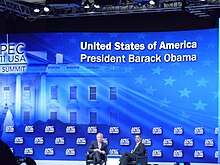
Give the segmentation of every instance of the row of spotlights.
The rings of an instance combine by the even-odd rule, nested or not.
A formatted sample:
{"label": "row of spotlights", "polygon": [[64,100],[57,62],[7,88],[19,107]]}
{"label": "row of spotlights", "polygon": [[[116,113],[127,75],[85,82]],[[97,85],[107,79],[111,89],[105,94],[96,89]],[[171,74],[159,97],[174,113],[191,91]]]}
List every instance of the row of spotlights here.
{"label": "row of spotlights", "polygon": [[[49,12],[51,10],[47,7],[44,7],[43,10],[45,12]],[[35,8],[34,11],[35,13],[39,13],[40,11],[40,9],[39,8]]]}
{"label": "row of spotlights", "polygon": [[[48,12],[51,10],[49,8],[45,6],[43,9],[44,12]],[[83,7],[86,9],[92,8],[91,7],[91,5],[88,4]],[[151,5],[155,5],[155,1],[154,0],[150,0],[149,3]],[[35,8],[34,11],[35,13],[39,13],[40,11],[40,9],[39,8]],[[93,7],[97,9],[100,8],[100,5],[94,4]],[[137,5],[140,7],[143,5],[142,1],[141,3],[140,1]]]}
{"label": "row of spotlights", "polygon": [[[49,12],[50,10],[48,7],[44,7],[43,10],[45,12]],[[34,11],[35,13],[39,13],[41,10],[39,8],[35,8]],[[94,4],[93,7],[97,9],[100,8],[100,5]],[[85,5],[84,8],[87,9],[91,8],[91,5]]]}
{"label": "row of spotlights", "polygon": [[[95,5],[91,5],[95,8],[98,9],[100,8],[100,5],[94,4]],[[92,8],[90,7],[92,6],[88,4],[83,7],[86,9]]]}

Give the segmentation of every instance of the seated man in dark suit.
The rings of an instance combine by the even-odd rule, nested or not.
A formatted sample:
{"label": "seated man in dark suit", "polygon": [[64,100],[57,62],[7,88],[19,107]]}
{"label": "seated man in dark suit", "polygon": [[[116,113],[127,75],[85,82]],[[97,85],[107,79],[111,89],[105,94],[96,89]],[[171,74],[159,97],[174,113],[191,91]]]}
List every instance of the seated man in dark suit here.
{"label": "seated man in dark suit", "polygon": [[140,135],[136,135],[135,138],[136,144],[134,148],[131,152],[126,152],[121,156],[119,165],[127,165],[127,163],[136,159],[136,156],[144,156],[146,152],[144,144],[141,141],[141,137]]}
{"label": "seated man in dark suit", "polygon": [[98,140],[92,142],[90,145],[89,150],[89,157],[93,159],[93,165],[100,164],[101,164],[103,159],[104,159],[106,154],[107,154],[108,150],[107,149],[107,144],[102,141],[103,139],[103,134],[99,133],[96,135],[96,139]]}

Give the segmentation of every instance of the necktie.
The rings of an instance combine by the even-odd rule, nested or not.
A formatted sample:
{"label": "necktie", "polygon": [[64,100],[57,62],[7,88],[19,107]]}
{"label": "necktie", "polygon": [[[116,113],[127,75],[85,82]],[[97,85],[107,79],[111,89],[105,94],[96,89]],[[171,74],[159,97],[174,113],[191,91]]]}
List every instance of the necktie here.
{"label": "necktie", "polygon": [[139,143],[137,143],[136,146],[135,146],[133,151],[135,151]]}
{"label": "necktie", "polygon": [[98,148],[101,149],[101,142],[98,142]]}

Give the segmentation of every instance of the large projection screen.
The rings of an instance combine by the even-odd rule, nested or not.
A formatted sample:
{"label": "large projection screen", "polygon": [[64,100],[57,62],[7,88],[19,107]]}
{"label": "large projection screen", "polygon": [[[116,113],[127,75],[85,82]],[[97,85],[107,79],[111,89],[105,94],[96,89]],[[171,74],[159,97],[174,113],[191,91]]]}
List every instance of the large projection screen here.
{"label": "large projection screen", "polygon": [[149,162],[169,162],[183,161],[217,163],[218,159],[218,59],[218,29],[212,29],[200,30],[169,32],[99,33],[77,33],[63,33],[5,34],[0,35],[1,48],[0,63],[0,89],[1,137],[11,148],[16,155],[29,156],[35,159],[68,160],[84,160],[90,143],[95,138],[96,132],[102,132],[108,145],[109,154],[121,154],[126,151],[131,151],[135,144],[134,135],[140,134],[148,152]]}

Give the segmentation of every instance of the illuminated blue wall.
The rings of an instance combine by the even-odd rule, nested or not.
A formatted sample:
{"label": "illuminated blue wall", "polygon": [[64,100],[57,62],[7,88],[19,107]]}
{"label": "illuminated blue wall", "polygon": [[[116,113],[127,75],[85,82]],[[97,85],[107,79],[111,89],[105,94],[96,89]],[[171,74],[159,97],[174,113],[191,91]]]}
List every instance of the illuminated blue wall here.
{"label": "illuminated blue wall", "polygon": [[[103,132],[108,141],[110,151],[118,151],[121,155],[124,151],[131,150],[134,145],[134,136],[140,129],[143,139],[151,143],[145,143],[148,151],[149,161],[180,161],[203,162],[217,162],[215,155],[218,148],[218,137],[217,133],[218,121],[218,68],[217,29],[175,32],[139,33],[64,33],[32,34],[13,34],[1,36],[1,42],[5,44],[8,37],[8,42],[17,43],[21,42],[25,43],[26,56],[28,60],[26,71],[22,73],[1,73],[0,94],[2,126],[1,133],[2,137],[13,149],[16,155],[24,155],[25,148],[32,148],[34,152],[32,156],[36,159],[48,159],[83,160],[90,142],[95,138],[95,134],[87,132],[89,126],[97,126],[98,132]],[[90,63],[86,62],[80,63],[80,57],[82,53],[93,55],[109,54],[119,56],[133,54],[141,56],[146,55],[152,56],[156,54],[160,55],[163,62],[135,63]],[[112,42],[137,43],[145,45],[145,50],[118,51],[114,50],[94,51],[84,51],[80,49],[80,42],[94,42],[107,43]],[[169,42],[183,42],[184,40],[197,43],[197,49],[189,48],[174,50],[148,50],[147,45],[156,41],[159,45],[162,41]],[[196,61],[166,62],[162,59],[166,53],[178,55],[196,55]],[[96,100],[89,100],[90,92],[90,87],[96,87]],[[75,125],[76,133],[70,134],[65,132],[68,125]],[[109,129],[112,125],[121,129],[119,134],[109,133]],[[70,87],[76,87],[76,100],[70,98]],[[44,144],[38,145],[34,143],[35,137],[44,137]],[[75,154],[71,156],[65,156],[67,148],[75,148]],[[45,133],[45,126],[54,126],[55,133]],[[55,152],[52,156],[45,155],[45,148],[53,148]],[[55,144],[55,137],[61,137],[65,139],[65,144]],[[24,133],[26,125],[34,127],[34,133]],[[110,87],[117,89],[112,94],[117,97],[114,101],[110,99]],[[77,138],[86,138],[87,143],[83,145],[77,144]],[[23,144],[14,144],[15,137],[23,137]],[[183,134],[178,135],[173,132],[176,127],[183,129]],[[14,125],[14,132],[6,132],[6,126]],[[192,146],[183,146],[186,139],[194,142]],[[182,156],[174,157],[174,150],[182,151]],[[193,155],[201,154],[201,149],[204,153],[203,157],[198,158]],[[172,146],[165,146],[164,139],[168,143],[172,140]],[[152,131],[161,128],[162,134]],[[133,126],[137,132],[130,132]],[[126,146],[127,138],[131,144]],[[11,120],[9,111],[13,115]],[[56,90],[52,91],[53,86]],[[162,156],[159,155],[162,150]]]}

